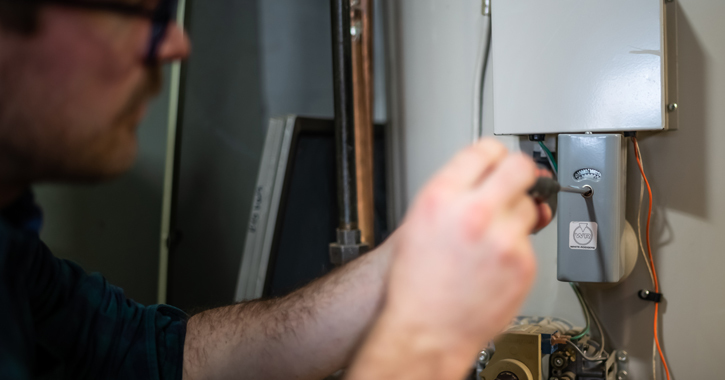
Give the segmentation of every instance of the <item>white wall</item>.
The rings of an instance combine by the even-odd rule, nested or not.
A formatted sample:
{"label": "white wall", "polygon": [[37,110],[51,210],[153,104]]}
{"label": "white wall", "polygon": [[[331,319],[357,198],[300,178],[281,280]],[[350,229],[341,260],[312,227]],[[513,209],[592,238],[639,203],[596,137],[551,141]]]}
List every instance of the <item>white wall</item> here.
{"label": "white wall", "polygon": [[[725,2],[706,0],[679,0],[679,11],[680,131],[639,138],[655,196],[655,209],[652,239],[663,292],[667,300],[661,307],[662,341],[675,379],[721,378],[725,363],[719,359],[719,344],[725,340],[725,329],[719,323],[725,315],[725,278],[722,274],[725,263],[720,237],[725,235],[725,201],[720,196],[725,180],[725,150],[721,148],[725,139],[725,128],[720,128],[725,115],[725,26],[720,17],[725,11]],[[470,142],[471,104],[475,58],[481,35],[481,1],[399,0],[389,4],[389,19],[393,56],[391,79],[396,102],[391,103],[391,117],[400,138],[398,144],[399,162],[404,168],[398,182],[404,203],[408,204],[426,180],[456,152]],[[627,350],[631,354],[630,373],[634,379],[651,378],[652,328],[653,305],[637,299],[638,289],[649,288],[647,270],[640,259],[633,275],[623,284],[605,289],[586,287],[587,293],[602,317],[608,339],[614,348]],[[583,320],[576,299],[567,285],[556,282],[556,228],[554,224],[533,238],[539,261],[538,281],[521,314],[560,316],[581,324]],[[639,180],[634,164],[630,160],[628,180],[629,184],[628,220],[635,225]],[[491,106],[489,102],[484,107],[486,130],[491,131]],[[518,140],[508,138],[507,144],[516,148]],[[487,85],[485,98],[490,101],[491,91]]]}

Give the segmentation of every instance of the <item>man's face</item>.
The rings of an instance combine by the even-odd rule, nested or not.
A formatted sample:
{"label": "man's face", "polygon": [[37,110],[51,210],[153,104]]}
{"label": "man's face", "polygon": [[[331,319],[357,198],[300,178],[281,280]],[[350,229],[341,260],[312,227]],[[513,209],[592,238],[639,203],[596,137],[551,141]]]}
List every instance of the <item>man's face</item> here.
{"label": "man's face", "polygon": [[176,25],[170,25],[166,36],[159,49],[159,65],[151,67],[145,64],[151,29],[149,20],[110,13],[47,5],[40,8],[39,29],[34,35],[24,36],[0,29],[0,182],[28,182],[40,180],[94,180],[112,177],[126,171],[133,162],[137,150],[136,129],[144,115],[149,101],[159,91],[161,84],[160,63],[185,58],[189,51],[189,41]]}

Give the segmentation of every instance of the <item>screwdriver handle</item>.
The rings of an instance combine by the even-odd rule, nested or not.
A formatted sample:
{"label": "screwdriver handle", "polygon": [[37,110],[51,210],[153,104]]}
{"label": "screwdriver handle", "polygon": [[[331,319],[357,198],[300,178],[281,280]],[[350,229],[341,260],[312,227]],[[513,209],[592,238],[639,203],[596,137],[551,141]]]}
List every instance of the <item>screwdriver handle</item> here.
{"label": "screwdriver handle", "polygon": [[552,178],[546,177],[539,177],[534,185],[527,193],[537,202],[544,202],[550,198],[558,193],[562,189],[558,181]]}

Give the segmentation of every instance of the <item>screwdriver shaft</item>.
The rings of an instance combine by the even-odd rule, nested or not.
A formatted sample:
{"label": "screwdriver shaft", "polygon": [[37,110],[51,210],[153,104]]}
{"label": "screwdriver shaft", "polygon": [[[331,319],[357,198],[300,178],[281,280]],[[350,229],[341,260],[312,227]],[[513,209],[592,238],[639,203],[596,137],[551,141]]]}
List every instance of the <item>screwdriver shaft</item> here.
{"label": "screwdriver shaft", "polygon": [[539,177],[533,187],[528,192],[538,203],[546,200],[560,192],[574,193],[583,195],[585,197],[590,197],[592,193],[592,188],[588,186],[584,186],[581,188],[569,186],[561,186],[555,179],[546,177]]}
{"label": "screwdriver shaft", "polygon": [[587,194],[591,192],[591,188],[579,188],[568,186],[562,186],[560,189],[561,192],[575,193],[580,194]]}

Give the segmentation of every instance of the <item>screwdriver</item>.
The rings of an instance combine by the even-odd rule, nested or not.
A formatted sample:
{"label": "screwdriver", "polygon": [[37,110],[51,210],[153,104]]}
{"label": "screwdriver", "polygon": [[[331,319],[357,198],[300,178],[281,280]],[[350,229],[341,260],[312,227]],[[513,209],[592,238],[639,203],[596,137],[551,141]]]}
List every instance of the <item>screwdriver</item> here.
{"label": "screwdriver", "polygon": [[527,193],[538,202],[544,202],[559,192],[577,193],[587,197],[591,196],[592,192],[591,187],[587,186],[580,188],[568,186],[561,186],[557,180],[547,177],[539,177],[533,187]]}

